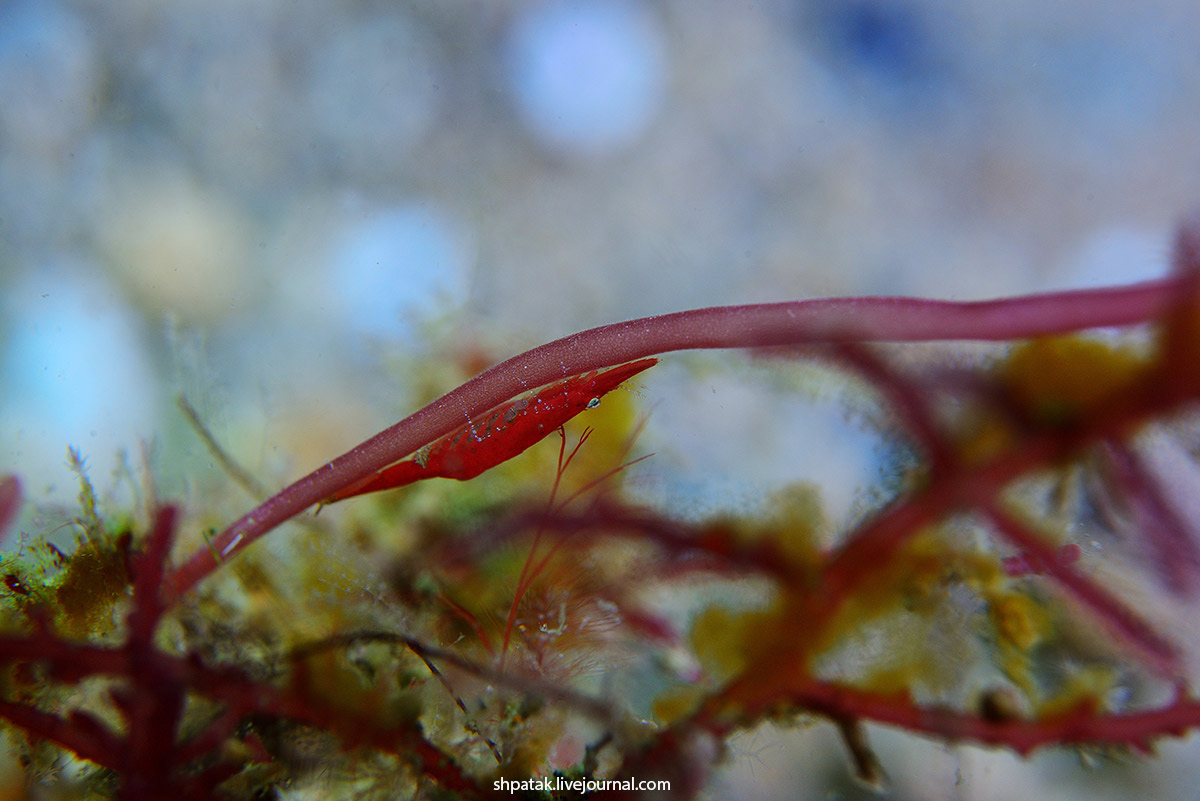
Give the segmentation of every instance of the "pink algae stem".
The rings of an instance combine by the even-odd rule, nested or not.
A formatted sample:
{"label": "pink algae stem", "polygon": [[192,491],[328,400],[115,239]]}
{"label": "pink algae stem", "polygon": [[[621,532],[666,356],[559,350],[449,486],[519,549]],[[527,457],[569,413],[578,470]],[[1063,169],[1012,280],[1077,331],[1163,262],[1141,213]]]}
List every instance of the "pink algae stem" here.
{"label": "pink algae stem", "polygon": [[1123,287],[1062,292],[986,301],[960,302],[890,297],[839,298],[716,307],[679,312],[596,327],[543,345],[489,368],[451,392],[296,481],[230,525],[206,548],[200,549],[167,577],[165,590],[169,604],[217,568],[219,564],[296,514],[454,430],[470,419],[528,389],[583,372],[667,352],[694,349],[747,348],[841,342],[910,342],[956,340],[999,341],[1099,327],[1132,325],[1161,317],[1178,291],[1178,278]]}
{"label": "pink algae stem", "polygon": [[1097,701],[1084,700],[1072,708],[1044,716],[991,720],[978,713],[918,705],[906,693],[884,694],[851,687],[812,681],[792,694],[792,700],[801,707],[837,718],[865,719],[937,737],[947,743],[964,741],[1005,746],[1023,755],[1045,746],[1080,743],[1126,745],[1149,752],[1155,739],[1169,733],[1181,736],[1200,722],[1200,702],[1180,694],[1168,705],[1154,709],[1116,712],[1103,710]]}

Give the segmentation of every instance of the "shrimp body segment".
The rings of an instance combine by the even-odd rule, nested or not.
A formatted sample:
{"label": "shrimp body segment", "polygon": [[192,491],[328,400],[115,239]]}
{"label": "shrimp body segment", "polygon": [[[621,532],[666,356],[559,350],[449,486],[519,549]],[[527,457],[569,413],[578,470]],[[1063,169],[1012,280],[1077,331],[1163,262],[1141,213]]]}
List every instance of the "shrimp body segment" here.
{"label": "shrimp body segment", "polygon": [[526,396],[506,402],[479,416],[437,441],[420,449],[417,453],[333,494],[323,503],[327,504],[359,495],[404,486],[419,480],[438,477],[467,480],[521,453],[583,411],[597,406],[601,397],[633,376],[657,363],[656,358],[647,358],[611,368],[593,371],[564,379]]}

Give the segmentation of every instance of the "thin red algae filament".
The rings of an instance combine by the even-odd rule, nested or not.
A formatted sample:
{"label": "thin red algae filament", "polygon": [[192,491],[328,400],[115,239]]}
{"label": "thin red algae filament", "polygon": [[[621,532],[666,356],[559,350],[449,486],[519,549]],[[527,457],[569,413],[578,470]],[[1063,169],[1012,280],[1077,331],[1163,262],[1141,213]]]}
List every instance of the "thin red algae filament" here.
{"label": "thin red algae filament", "polygon": [[530,388],[577,374],[667,352],[694,349],[749,348],[843,342],[924,342],[946,340],[1001,341],[1091,328],[1146,323],[1164,314],[1180,289],[1180,279],[1173,278],[1124,287],[1052,293],[991,301],[957,302],[885,297],[810,300],[707,308],[633,320],[590,329],[541,346],[497,364],[432,403],[291,484],[229,526],[166,577],[168,599],[171,603],[236,553],[297,514],[447,434],[468,420]]}
{"label": "thin red algae filament", "polygon": [[[429,783],[457,798],[485,798],[493,774],[472,769],[458,738],[436,740],[420,714],[384,719],[318,691],[319,656],[369,642],[407,648],[452,694],[475,741],[486,742],[499,765],[519,738],[494,737],[511,724],[527,722],[524,700],[559,705],[600,723],[604,733],[589,748],[614,748],[618,777],[668,778],[677,797],[694,798],[706,781],[725,737],[763,722],[816,713],[836,725],[863,779],[877,774],[862,722],[897,726],[948,743],[964,740],[1009,747],[1022,754],[1045,745],[1099,743],[1149,750],[1157,739],[1200,728],[1200,703],[1191,696],[1180,644],[1166,639],[1136,607],[1096,581],[1077,547],[1044,535],[1038,516],[1010,488],[1034,473],[1060,477],[1088,454],[1108,455],[1097,481],[1142,518],[1122,534],[1147,551],[1165,589],[1184,594],[1200,577],[1194,534],[1136,448],[1142,429],[1194,409],[1200,397],[1200,225],[1184,228],[1176,245],[1176,277],[1142,286],[965,304],[896,299],[817,301],[698,310],[593,329],[528,352],[492,369],[280,493],[218,536],[214,547],[227,557],[313,502],[429,442],[472,416],[527,387],[671,349],[829,344],[821,353],[866,383],[923,460],[911,483],[828,551],[794,536],[802,523],[769,524],[759,533],[721,519],[690,523],[598,494],[585,505],[570,503],[634,462],[624,462],[557,503],[558,484],[569,462],[564,433],[551,500],[495,517],[457,542],[487,545],[534,535],[502,637],[494,643],[472,611],[454,602],[442,587],[429,599],[443,620],[458,616],[474,629],[487,664],[404,631],[340,631],[290,649],[284,671],[268,680],[233,666],[211,665],[195,646],[159,650],[157,632],[172,603],[223,561],[199,554],[170,574],[166,564],[179,515],[171,505],[154,508],[144,546],[135,553],[131,533],[117,538],[120,590],[132,595],[123,642],[83,641],[55,631],[46,607],[28,600],[35,591],[14,572],[4,580],[26,629],[0,635],[0,661],[15,686],[43,681],[66,686],[94,676],[112,680],[111,707],[47,711],[42,701],[12,692],[0,701],[0,716],[33,738],[52,742],[116,773],[121,800],[214,798],[223,782],[250,765],[279,759],[258,737],[274,721],[322,730],[348,749],[362,745],[395,754],[419,788]],[[521,597],[566,541],[583,548],[600,537],[641,540],[636,570],[654,579],[752,575],[772,581],[781,605],[708,633],[740,666],[713,679],[672,715],[654,713],[662,725],[630,728],[622,699],[590,696],[561,681],[506,668],[503,662]],[[875,611],[904,603],[929,573],[907,560],[925,557],[923,534],[936,547],[934,591],[966,586],[988,606],[1016,599],[1057,613],[1041,594],[1013,588],[1030,581],[1066,596],[1115,637],[1122,669],[1150,668],[1173,695],[1159,707],[1123,709],[1104,683],[1006,699],[1003,686],[986,686],[979,697],[954,707],[915,700],[925,678],[920,672],[850,685],[813,669],[830,644],[844,644]],[[1013,390],[1015,355],[970,375],[976,382],[941,386],[888,361],[864,342],[1008,338],[1138,323],[1158,323],[1156,343],[1128,374],[1112,351],[1081,374],[1094,393],[1027,396]],[[485,733],[435,662],[515,694],[512,717]],[[960,543],[947,523],[969,515],[986,535],[1019,553],[1019,564]],[[948,398],[979,412],[1004,432],[981,447],[970,437],[990,430],[938,412]],[[624,619],[629,630],[680,644],[672,624],[647,615],[633,603]],[[1034,614],[1023,642],[997,625],[993,634],[1029,656],[1053,635],[1039,631]],[[21,500],[14,480],[0,479],[0,524]],[[1028,374],[1040,386],[1052,361],[1033,359]],[[1083,337],[1063,337],[1070,355],[1088,354]],[[198,696],[212,701],[209,717],[186,712]],[[964,575],[1001,577],[999,585],[969,584]],[[248,759],[227,749],[237,739],[253,754]],[[693,652],[700,659],[702,638],[692,629]],[[1037,355],[1041,340],[1014,349]]]}

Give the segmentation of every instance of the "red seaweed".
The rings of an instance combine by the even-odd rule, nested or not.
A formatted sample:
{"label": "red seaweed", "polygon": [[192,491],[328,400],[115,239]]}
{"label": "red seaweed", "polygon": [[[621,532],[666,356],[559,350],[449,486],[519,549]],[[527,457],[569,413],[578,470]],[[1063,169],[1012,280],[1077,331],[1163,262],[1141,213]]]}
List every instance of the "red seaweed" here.
{"label": "red seaweed", "polygon": [[[17,567],[4,575],[11,621],[0,639],[0,665],[6,672],[0,717],[34,743],[44,741],[113,772],[119,799],[248,797],[338,752],[389,754],[414,795],[433,787],[456,799],[494,795],[492,776],[529,773],[572,751],[568,737],[555,744],[563,715],[581,716],[603,733],[573,757],[575,776],[670,780],[673,798],[699,794],[728,736],[761,723],[815,713],[834,723],[863,779],[880,780],[862,723],[884,724],[947,743],[964,741],[1028,752],[1041,747],[1092,744],[1149,751],[1158,740],[1200,729],[1200,705],[1186,681],[1188,649],[1150,607],[1100,578],[1099,557],[1070,541],[1030,487],[1094,466],[1113,501],[1139,524],[1127,544],[1154,566],[1151,579],[1176,596],[1192,591],[1200,566],[1194,534],[1133,443],[1142,431],[1193,414],[1200,397],[1200,224],[1179,233],[1173,278],[1138,286],[966,303],[882,297],[707,308],[591,329],[504,361],[265,501],[173,569],[168,563],[182,510],[160,505],[142,536],[94,543],[65,558],[60,586],[123,587],[129,603],[116,636],[80,625],[105,619],[76,591],[69,616],[54,593]],[[564,433],[549,502],[522,499],[478,513],[413,520],[413,539],[399,555],[373,557],[395,565],[375,599],[406,626],[390,631],[359,610],[339,609],[345,627],[256,660],[231,658],[203,629],[211,585],[243,562],[245,587],[272,589],[246,547],[295,516],[533,386],[675,350],[798,347],[863,385],[888,416],[889,436],[916,455],[893,491],[831,546],[813,535],[817,515],[802,492],[781,501],[776,514],[690,521],[632,504],[605,487],[626,473],[628,448],[561,502],[558,485],[590,439],[586,431],[568,457]],[[834,672],[829,657],[892,614],[921,615],[952,600],[951,588],[974,594],[981,610],[974,626],[990,626],[991,659],[1014,687],[987,687],[966,707],[918,700],[931,678],[916,667]],[[636,647],[665,653],[689,649],[696,662],[654,699],[654,726],[630,727],[626,699],[581,691],[574,679],[610,668]],[[1060,633],[1071,625],[1103,632],[1122,676],[1171,691],[1165,703],[1125,706],[1094,673],[1056,684],[1038,671],[1047,656],[1073,647]],[[712,606],[693,613],[689,631],[648,605],[640,589],[706,577],[750,577],[770,588],[769,600],[747,612]],[[998,361],[969,368],[969,380],[945,381],[894,361],[874,343],[1027,340]],[[1155,343],[1139,357],[1076,335],[1090,327],[1155,325]],[[108,709],[56,704],[54,693],[98,679],[107,680]],[[15,478],[0,479],[0,536],[16,514],[21,492]],[[299,744],[322,734],[337,744],[317,758],[299,755]],[[458,729],[438,731],[447,697],[453,700]],[[620,543],[625,562],[596,567]]]}

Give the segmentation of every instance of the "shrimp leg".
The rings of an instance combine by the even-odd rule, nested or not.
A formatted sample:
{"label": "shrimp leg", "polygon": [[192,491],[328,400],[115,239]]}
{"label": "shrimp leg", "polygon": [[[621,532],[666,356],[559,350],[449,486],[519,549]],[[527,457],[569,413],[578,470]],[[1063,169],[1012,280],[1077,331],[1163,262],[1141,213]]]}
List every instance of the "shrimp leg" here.
{"label": "shrimp leg", "polygon": [[598,370],[570,377],[549,385],[531,395],[506,402],[483,414],[413,455],[337,492],[324,501],[325,505],[359,495],[405,486],[419,480],[438,477],[467,480],[521,453],[583,411],[597,406],[602,396],[633,376],[657,363],[657,359],[647,358],[604,370]]}

